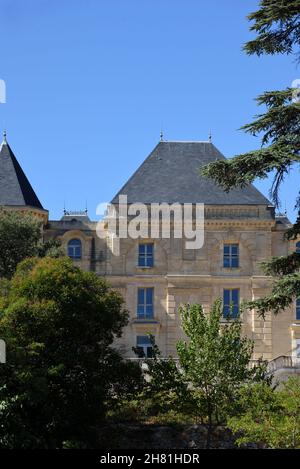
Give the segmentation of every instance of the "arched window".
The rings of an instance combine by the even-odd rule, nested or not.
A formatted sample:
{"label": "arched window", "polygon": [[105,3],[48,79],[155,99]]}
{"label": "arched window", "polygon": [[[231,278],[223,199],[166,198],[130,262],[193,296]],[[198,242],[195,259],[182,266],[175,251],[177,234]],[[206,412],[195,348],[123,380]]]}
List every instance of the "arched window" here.
{"label": "arched window", "polygon": [[69,241],[68,246],[68,256],[72,259],[81,259],[82,255],[82,244],[80,240],[78,239],[73,239]]}
{"label": "arched window", "polygon": [[300,241],[296,243],[296,253],[299,253],[300,255]]}

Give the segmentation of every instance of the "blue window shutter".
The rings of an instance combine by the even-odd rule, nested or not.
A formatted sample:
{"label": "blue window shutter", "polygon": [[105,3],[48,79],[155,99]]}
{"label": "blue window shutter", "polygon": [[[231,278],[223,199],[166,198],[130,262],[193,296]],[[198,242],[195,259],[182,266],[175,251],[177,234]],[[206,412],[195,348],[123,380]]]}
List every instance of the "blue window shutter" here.
{"label": "blue window shutter", "polygon": [[230,253],[230,249],[229,245],[224,245],[224,255],[229,255]]}
{"label": "blue window shutter", "polygon": [[235,318],[238,317],[239,311],[239,290],[237,289],[224,289],[223,292],[223,317],[231,317]]}
{"label": "blue window shutter", "polygon": [[223,307],[223,317],[226,318],[230,315],[230,310],[229,306],[225,305]]}
{"label": "blue window shutter", "polygon": [[232,245],[231,248],[231,254],[233,255],[237,255],[238,253],[238,245]]}
{"label": "blue window shutter", "polygon": [[224,305],[229,305],[230,303],[230,290],[226,289],[224,289],[223,296],[223,301]]}
{"label": "blue window shutter", "polygon": [[153,244],[148,244],[147,243],[146,248],[147,255],[152,256],[153,252]]}
{"label": "blue window shutter", "polygon": [[146,308],[146,317],[149,318],[153,318],[153,305],[147,305]]}
{"label": "blue window shutter", "polygon": [[144,304],[145,290],[146,289],[140,288],[138,290],[138,302],[141,306],[142,305]]}
{"label": "blue window shutter", "polygon": [[146,301],[147,305],[152,305],[153,303],[153,288],[147,288],[146,291]]}
{"label": "blue window shutter", "polygon": [[239,290],[237,289],[233,289],[232,291],[231,289],[232,296],[231,301],[232,301],[234,305],[238,305],[239,301]]}
{"label": "blue window shutter", "polygon": [[229,308],[230,298],[230,290],[226,289],[224,289],[223,294],[223,316],[224,318],[228,317],[230,312]]}
{"label": "blue window shutter", "polygon": [[300,299],[299,297],[296,301],[296,319],[299,320],[300,320]]}

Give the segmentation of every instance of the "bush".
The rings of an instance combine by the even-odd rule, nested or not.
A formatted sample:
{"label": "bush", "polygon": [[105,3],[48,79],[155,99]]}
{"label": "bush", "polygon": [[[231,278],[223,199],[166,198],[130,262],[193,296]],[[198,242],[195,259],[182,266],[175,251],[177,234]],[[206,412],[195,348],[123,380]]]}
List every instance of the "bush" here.
{"label": "bush", "polygon": [[[0,446],[6,448],[55,448],[65,446],[67,441],[75,445],[95,446],[97,439],[97,428],[105,416],[105,404],[111,395],[121,391],[126,382],[122,373],[127,372],[128,368],[111,346],[115,336],[119,336],[128,319],[127,311],[123,309],[123,300],[119,294],[109,288],[106,282],[90,272],[85,272],[74,266],[68,258],[28,259],[20,264],[13,278],[6,298],[2,299],[3,312],[0,321],[0,335],[7,343],[7,363],[0,366]],[[112,371],[118,369],[118,376]]]}
{"label": "bush", "polygon": [[263,383],[245,387],[240,391],[239,404],[240,402],[241,415],[232,417],[228,422],[228,427],[238,436],[237,443],[240,446],[247,443],[258,443],[261,447],[274,448],[300,448],[300,378],[290,377],[287,382],[282,385],[282,389],[276,391]]}

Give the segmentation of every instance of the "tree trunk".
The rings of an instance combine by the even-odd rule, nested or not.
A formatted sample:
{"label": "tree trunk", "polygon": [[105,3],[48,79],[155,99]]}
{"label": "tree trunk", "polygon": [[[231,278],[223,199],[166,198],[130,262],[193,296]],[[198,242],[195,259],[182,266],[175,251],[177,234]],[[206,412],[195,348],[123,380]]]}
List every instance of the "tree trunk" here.
{"label": "tree trunk", "polygon": [[212,420],[212,414],[213,413],[209,412],[208,420],[207,433],[206,445],[206,449],[209,449],[211,445],[212,427],[213,429]]}

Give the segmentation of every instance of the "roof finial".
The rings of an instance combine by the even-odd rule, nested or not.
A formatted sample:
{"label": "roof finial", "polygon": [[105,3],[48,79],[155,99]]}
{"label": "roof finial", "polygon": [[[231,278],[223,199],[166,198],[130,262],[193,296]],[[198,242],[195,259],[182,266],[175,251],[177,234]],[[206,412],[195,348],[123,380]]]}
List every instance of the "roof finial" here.
{"label": "roof finial", "polygon": [[211,129],[209,133],[209,138],[208,139],[209,143],[212,143],[212,134]]}
{"label": "roof finial", "polygon": [[6,137],[7,133],[6,135],[6,130],[4,130],[3,133],[3,143],[6,144],[7,144],[7,141]]}
{"label": "roof finial", "polygon": [[163,131],[161,128],[160,135],[160,140],[162,143],[163,139]]}

